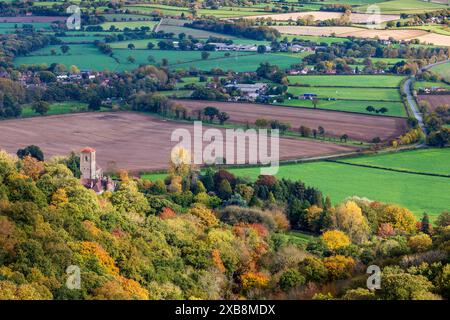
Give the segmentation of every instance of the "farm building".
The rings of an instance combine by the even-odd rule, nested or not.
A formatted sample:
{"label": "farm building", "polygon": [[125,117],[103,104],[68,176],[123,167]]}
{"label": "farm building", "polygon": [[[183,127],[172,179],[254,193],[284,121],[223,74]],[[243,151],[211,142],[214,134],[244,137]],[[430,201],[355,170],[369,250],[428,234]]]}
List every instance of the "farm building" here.
{"label": "farm building", "polygon": [[308,100],[306,99],[312,100],[312,99],[317,97],[317,94],[311,93],[305,93],[301,95],[298,97],[299,99]]}
{"label": "farm building", "polygon": [[101,194],[105,191],[114,191],[116,185],[114,181],[108,177],[104,177],[102,169],[97,167],[96,158],[96,153],[95,149],[88,147],[81,149],[80,158],[80,166],[81,176],[80,180],[83,185],[87,188],[94,190],[97,194]]}
{"label": "farm building", "polygon": [[267,88],[267,84],[263,83],[256,83],[254,84],[230,84],[226,85],[227,90],[228,89],[235,90],[239,90],[241,93],[241,98],[247,99],[253,101],[259,96],[265,92]]}

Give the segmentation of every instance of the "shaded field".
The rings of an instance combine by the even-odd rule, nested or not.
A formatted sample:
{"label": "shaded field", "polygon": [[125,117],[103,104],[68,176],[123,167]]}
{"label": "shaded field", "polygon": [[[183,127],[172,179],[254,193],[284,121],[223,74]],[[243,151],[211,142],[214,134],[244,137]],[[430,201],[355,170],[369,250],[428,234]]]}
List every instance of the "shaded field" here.
{"label": "shaded field", "polygon": [[402,134],[406,129],[406,120],[399,118],[372,116],[360,114],[347,113],[335,111],[317,110],[302,108],[289,107],[259,104],[245,103],[234,103],[210,101],[188,100],[175,100],[185,107],[193,114],[207,106],[213,106],[217,108],[221,111],[227,112],[230,116],[230,122],[244,124],[248,123],[253,124],[258,119],[277,120],[291,124],[293,130],[296,130],[302,125],[312,128],[316,128],[320,126],[324,127],[327,135],[339,137],[344,134],[348,134],[351,139],[362,141],[370,141],[375,137],[379,137],[383,140],[387,140],[395,138]]}
{"label": "shaded field", "polygon": [[289,83],[292,85],[299,84],[299,85],[316,86],[348,87],[369,87],[367,88],[383,87],[398,88],[403,77],[387,75],[334,75],[330,76],[326,75],[304,75],[302,76],[288,76]]}
{"label": "shaded field", "polygon": [[[370,101],[358,100],[319,100],[316,107],[319,109],[334,110],[339,111],[354,112],[368,114],[375,114],[366,110],[367,106],[372,106],[377,109],[386,108],[389,110],[383,115],[403,117],[406,116],[405,108],[402,102],[388,102],[369,100]],[[295,99],[286,99],[281,105],[297,107],[315,108],[311,100]]]}
{"label": "shaded field", "polygon": [[435,174],[450,175],[450,148],[446,148],[444,149],[426,149],[393,153],[345,159],[339,160],[340,161],[348,163],[373,166],[382,168],[386,168],[398,170],[424,173]]}
{"label": "shaded field", "polygon": [[[0,147],[14,154],[19,149],[31,144],[40,146],[47,158],[56,155],[65,155],[72,151],[77,151],[86,146],[91,146],[97,150],[97,157],[100,165],[106,170],[114,161],[115,167],[135,171],[166,170],[171,150],[177,143],[171,141],[171,133],[177,129],[188,129],[193,136],[193,124],[169,121],[138,113],[125,113],[103,112],[101,113],[83,113],[0,121],[0,129],[2,136]],[[280,159],[284,160],[325,155],[345,153],[356,150],[355,147],[339,145],[317,141],[286,138],[280,138]],[[238,152],[258,152],[257,146],[238,149]],[[205,125],[204,130],[209,129]]]}

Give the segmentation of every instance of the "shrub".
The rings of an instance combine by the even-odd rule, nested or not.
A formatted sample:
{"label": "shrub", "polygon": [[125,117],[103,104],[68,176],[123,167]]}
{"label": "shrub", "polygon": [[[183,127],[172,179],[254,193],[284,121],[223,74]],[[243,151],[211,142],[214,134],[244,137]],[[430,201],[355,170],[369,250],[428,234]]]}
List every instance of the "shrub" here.
{"label": "shrub", "polygon": [[422,252],[428,250],[432,245],[432,241],[429,235],[425,234],[418,234],[420,235],[411,236],[408,241],[408,246],[411,248],[413,252]]}
{"label": "shrub", "polygon": [[297,270],[293,269],[289,269],[283,273],[280,278],[279,281],[280,288],[285,291],[287,291],[292,288],[297,286],[305,284],[305,277],[300,274]]}

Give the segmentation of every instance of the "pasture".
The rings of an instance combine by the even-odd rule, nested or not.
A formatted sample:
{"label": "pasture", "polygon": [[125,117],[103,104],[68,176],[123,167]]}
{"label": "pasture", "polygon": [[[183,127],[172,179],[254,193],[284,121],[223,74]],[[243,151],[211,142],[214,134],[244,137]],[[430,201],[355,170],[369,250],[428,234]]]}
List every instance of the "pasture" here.
{"label": "pasture", "polygon": [[366,156],[355,158],[344,159],[339,161],[353,164],[373,166],[380,168],[387,168],[397,170],[433,174],[450,175],[450,148],[444,148],[442,149],[425,149],[417,150]]}
{"label": "pasture", "polygon": [[301,59],[306,53],[297,54],[275,53],[268,53],[262,54],[250,53],[244,54],[236,52],[232,52],[229,57],[220,59],[206,59],[208,60],[195,61],[195,63],[181,63],[170,67],[173,69],[189,69],[190,67],[194,67],[200,70],[210,70],[214,68],[219,68],[225,71],[230,70],[237,72],[254,71],[259,67],[260,63],[268,62],[276,65],[283,69],[288,68],[293,64],[297,64],[301,62]]}
{"label": "pasture", "polygon": [[[442,212],[449,209],[450,197],[450,187],[449,178],[406,173],[395,172],[374,168],[359,167],[346,164],[323,161],[316,162],[281,165],[276,176],[280,179],[300,180],[311,186],[319,188],[325,195],[330,196],[333,204],[338,203],[351,196],[365,197],[372,200],[396,204],[406,207],[412,211],[419,220],[422,216],[423,212],[427,212],[433,219]],[[258,167],[230,168],[229,170],[235,175],[256,180],[261,171]],[[161,173],[157,174],[146,174],[141,177],[151,180],[163,179],[167,174]]]}
{"label": "pasture", "polygon": [[319,99],[326,99],[330,98],[348,100],[359,100],[390,101],[401,101],[400,93],[398,89],[388,88],[370,88],[344,87],[303,87],[289,86],[288,92],[296,96],[303,95],[303,94],[312,93],[317,95]]}
{"label": "pasture", "polygon": [[430,70],[439,74],[445,79],[448,81],[450,81],[450,62],[448,62],[446,63],[437,65],[431,68]]}
{"label": "pasture", "polygon": [[[402,102],[386,102],[380,101],[348,100],[319,100],[317,103],[316,108],[321,109],[340,111],[353,112],[369,114],[377,114],[366,110],[367,106],[372,106],[377,109],[385,108],[389,111],[382,115],[392,116],[405,117],[406,113],[405,108]],[[295,99],[288,99],[283,102],[278,104],[286,106],[299,107],[314,108],[314,106],[311,100]]]}
{"label": "pasture", "polygon": [[126,28],[133,29],[139,29],[142,27],[148,27],[151,31],[157,25],[158,21],[113,21],[109,22],[106,22],[100,25],[103,29],[104,30],[110,30],[111,26],[116,28],[114,29],[123,30]]}
{"label": "pasture", "polygon": [[[278,174],[278,178],[299,179],[309,185],[317,187],[330,197],[335,204],[351,196],[367,197],[372,200],[398,204],[409,208],[419,219],[425,210],[433,217],[450,208],[450,178],[428,176],[415,174],[394,172],[380,169],[357,167],[345,164],[326,162],[298,164],[281,166]],[[248,176],[254,179],[258,176],[259,172],[258,168],[240,168],[230,170],[240,176]]]}
{"label": "pasture", "polygon": [[282,39],[286,38],[290,41],[297,39],[298,40],[304,41],[308,41],[320,44],[325,44],[329,45],[335,43],[343,43],[349,41],[347,38],[335,37],[330,36],[325,37],[319,36],[311,36],[305,35],[299,36],[287,34],[282,34],[281,37]]}
{"label": "pasture", "polygon": [[[30,65],[34,64],[38,65],[42,64],[49,65],[56,63],[62,64],[69,68],[72,65],[76,65],[79,69],[102,70],[116,70],[119,65],[114,59],[101,53],[95,46],[87,44],[81,45],[70,45],[70,49],[68,53],[62,54],[58,45],[46,47],[33,52],[30,55],[18,57],[14,60],[15,66],[26,65]],[[56,55],[51,54],[52,49],[56,51]]]}
{"label": "pasture", "polygon": [[450,90],[450,85],[444,82],[440,81],[435,82],[427,81],[415,81],[414,84],[414,89],[417,90],[421,88],[428,88],[437,87],[444,88],[448,90]]}
{"label": "pasture", "polygon": [[[53,115],[71,113],[87,111],[87,104],[82,102],[74,101],[69,101],[65,102],[51,103],[49,111],[45,115]],[[41,116],[35,112],[30,106],[25,106],[22,110],[22,117],[28,117]]]}
{"label": "pasture", "polygon": [[[120,63],[117,70],[128,70],[136,68],[141,64],[150,64],[149,57],[150,55],[153,59],[153,63],[161,63],[162,59],[167,59],[169,67],[173,69],[185,68],[188,69],[192,66],[196,66],[198,69],[202,69],[202,65],[207,71],[211,69],[210,65],[216,65],[221,63],[221,61],[231,59],[226,57],[224,52],[212,51],[207,60],[202,60],[200,51],[186,51],[164,50],[140,50],[118,49],[114,49],[114,56],[117,57]],[[241,52],[236,54],[239,59],[241,55],[248,55],[248,52]],[[131,55],[135,60],[135,62],[130,62],[126,60]]]}
{"label": "pasture", "polygon": [[387,75],[334,75],[330,76],[326,75],[306,75],[302,76],[288,76],[289,83],[292,85],[317,86],[344,87],[364,87],[373,88],[377,87],[384,88],[398,88],[403,77]]}

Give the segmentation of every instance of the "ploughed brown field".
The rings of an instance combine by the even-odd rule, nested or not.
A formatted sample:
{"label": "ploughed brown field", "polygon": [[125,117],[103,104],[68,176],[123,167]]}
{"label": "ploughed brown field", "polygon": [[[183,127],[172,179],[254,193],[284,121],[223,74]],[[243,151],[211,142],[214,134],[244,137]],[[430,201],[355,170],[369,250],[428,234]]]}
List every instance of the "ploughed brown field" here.
{"label": "ploughed brown field", "polygon": [[294,107],[274,106],[270,105],[247,103],[236,103],[207,101],[185,100],[175,100],[189,110],[191,114],[195,114],[195,110],[201,109],[207,106],[213,106],[217,108],[221,111],[227,112],[230,116],[229,122],[246,124],[247,123],[254,124],[257,119],[276,120],[289,123],[295,131],[302,125],[309,127],[312,129],[322,126],[325,130],[327,135],[339,137],[345,133],[352,139],[363,141],[370,141],[377,136],[382,140],[387,140],[395,138],[399,136],[406,131],[406,120],[401,118],[374,116],[333,111],[318,110]]}
{"label": "ploughed brown field", "polygon": [[[39,146],[44,152],[46,159],[56,155],[66,155],[73,151],[78,152],[84,147],[89,146],[97,149],[97,161],[104,170],[119,169],[126,169],[134,172],[166,169],[170,158],[170,152],[177,142],[170,142],[173,130],[183,128],[189,130],[193,136],[193,124],[169,121],[142,114],[127,112],[106,112],[104,113],[83,113],[0,121],[0,148],[12,153],[16,153],[17,149],[33,144]],[[280,138],[280,159],[282,160],[331,155],[356,151],[355,147],[339,145],[318,141]],[[211,127],[203,126],[203,131]],[[207,146],[209,142],[204,142],[203,147]]]}
{"label": "ploughed brown field", "polygon": [[418,95],[418,99],[428,101],[430,104],[432,112],[433,111],[439,106],[448,105],[450,105],[450,95]]}

